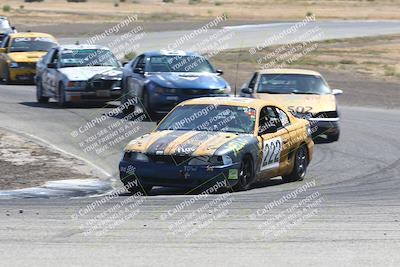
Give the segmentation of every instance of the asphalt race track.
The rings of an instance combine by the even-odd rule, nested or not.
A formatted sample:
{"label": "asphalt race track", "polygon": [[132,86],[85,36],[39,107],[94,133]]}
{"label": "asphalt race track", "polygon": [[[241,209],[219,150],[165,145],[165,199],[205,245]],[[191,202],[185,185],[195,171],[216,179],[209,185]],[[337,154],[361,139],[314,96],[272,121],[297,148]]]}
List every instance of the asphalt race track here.
{"label": "asphalt race track", "polygon": [[[278,45],[293,42],[295,38],[300,38],[298,41],[303,41],[308,38],[301,38],[304,34],[313,29],[319,29],[323,34],[319,36],[314,36],[312,40],[316,41],[341,38],[349,38],[371,36],[400,33],[400,21],[320,21],[310,22],[299,28],[294,33],[285,35],[270,41],[272,45]],[[281,32],[286,30],[293,26],[295,22],[288,22],[284,23],[277,23],[253,25],[245,25],[229,26],[225,27],[226,31],[232,33],[232,37],[226,39],[223,43],[223,49],[231,49],[251,47],[261,44],[266,40],[274,36],[278,36]],[[147,34],[136,43],[140,44],[135,50],[139,52],[154,50],[174,48],[175,41],[184,36],[189,36],[194,31],[174,31],[152,32],[146,32],[145,26],[142,31]],[[207,31],[200,34],[192,38],[187,38],[179,47],[184,50],[191,49],[193,50],[193,46],[208,38],[212,40],[212,36],[221,30],[212,28]],[[60,42],[64,44],[70,44],[78,41],[82,44],[89,42],[89,38],[84,37],[78,38],[60,38]],[[96,41],[96,44],[108,46],[114,49],[112,42],[116,37],[107,36]],[[135,26],[140,26],[140,23],[136,23]]]}
{"label": "asphalt race track", "polygon": [[[81,208],[100,198],[44,199],[32,198],[4,200],[0,202],[2,212],[1,243],[0,248],[4,252],[2,261],[14,266],[26,266],[26,259],[48,266],[53,266],[61,261],[73,265],[81,264],[106,266],[115,263],[138,266],[156,263],[161,257],[166,265],[187,266],[187,262],[216,264],[220,266],[258,264],[262,261],[286,264],[305,261],[318,265],[343,266],[359,265],[361,260],[371,266],[381,265],[394,266],[400,259],[398,249],[400,242],[399,221],[400,159],[399,154],[400,138],[398,134],[400,122],[400,111],[342,107],[342,136],[340,142],[329,144],[318,144],[306,181],[280,185],[280,178],[246,192],[234,193],[232,202],[228,207],[228,213],[223,219],[215,221],[208,227],[187,238],[182,234],[172,235],[169,227],[173,221],[179,219],[173,216],[164,220],[159,220],[167,211],[193,195],[181,195],[186,192],[169,189],[155,189],[151,196],[145,197],[140,207],[140,212],[133,220],[129,220],[102,236],[84,236],[80,226],[88,220],[85,216],[71,219]],[[111,174],[115,175],[122,145],[114,147],[107,156],[94,158],[85,155],[71,138],[70,132],[92,116],[105,112],[99,108],[80,108],[58,109],[55,103],[36,105],[34,86],[10,86],[0,85],[1,100],[0,115],[1,126],[39,136],[65,150],[85,157]],[[308,190],[306,195],[317,192],[323,199],[316,215],[296,226],[275,240],[264,237],[258,227],[264,221],[262,217],[249,217],[268,203],[279,199],[307,182],[314,181],[316,185]],[[99,214],[130,196],[121,194],[95,210],[91,217]],[[189,213],[220,195],[211,195],[205,200],[200,200],[184,210]],[[300,196],[273,209],[271,214],[277,214],[299,200]],[[155,123],[143,122],[141,126],[144,132],[152,128]],[[380,257],[383,252],[386,256]]]}
{"label": "asphalt race track", "polygon": [[[196,196],[181,190],[156,188],[150,196],[142,197],[133,216],[98,236],[87,233],[92,218],[103,214],[132,196],[123,192],[82,215],[80,212],[105,196],[82,197],[82,191],[70,189],[56,191],[61,198],[49,198],[38,191],[18,195],[8,192],[0,194],[0,238],[1,266],[65,266],[252,266],[281,266],[285,265],[316,266],[397,266],[400,261],[400,182],[400,110],[394,110],[341,106],[341,118],[342,133],[340,141],[332,144],[316,144],[314,159],[309,167],[306,181],[284,184],[277,178],[248,191],[229,194],[229,200],[223,208],[224,215],[203,228],[194,221],[188,230],[198,230],[187,236],[181,232],[174,233],[177,223],[183,216],[197,211],[213,201],[220,204],[221,194],[213,194],[187,205],[177,214],[168,213]],[[34,86],[0,84],[0,127],[13,130],[77,156],[91,163],[95,173],[116,188],[120,186],[117,180],[117,166],[125,140],[99,156],[92,153],[84,153],[70,133],[92,119],[115,107],[79,106],[60,110],[54,102],[47,104],[36,103]],[[312,195],[318,196],[314,212],[297,223],[293,220],[277,227],[283,231],[265,234],[263,226],[271,218],[277,219],[290,208]],[[307,190],[271,208],[265,217],[262,209],[268,204],[279,200],[306,185],[311,185]],[[136,136],[149,131],[155,126],[155,122],[140,122]],[[295,211],[304,214],[311,211],[299,206]],[[106,123],[111,124],[121,119],[117,116]],[[107,191],[108,185],[100,184]],[[213,210],[204,213],[214,215]]]}

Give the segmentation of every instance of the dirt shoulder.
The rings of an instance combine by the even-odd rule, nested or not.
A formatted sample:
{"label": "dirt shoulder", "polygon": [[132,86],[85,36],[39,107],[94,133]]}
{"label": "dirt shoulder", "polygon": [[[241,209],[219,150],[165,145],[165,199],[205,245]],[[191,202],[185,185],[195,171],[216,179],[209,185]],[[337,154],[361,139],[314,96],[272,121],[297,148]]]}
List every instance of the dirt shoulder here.
{"label": "dirt shoulder", "polygon": [[225,13],[231,20],[243,20],[250,21],[254,20],[269,21],[302,20],[306,15],[313,14],[320,20],[330,20],[335,19],[346,20],[351,19],[374,20],[400,20],[400,0],[355,0],[343,1],[321,0],[316,1],[302,0],[256,0],[252,1],[234,0],[176,0],[166,3],[160,0],[89,0],[83,3],[71,3],[64,0],[46,0],[42,2],[25,3],[20,0],[4,0],[1,5],[9,7],[9,11],[0,10],[0,15],[8,16],[17,26],[30,25],[28,26],[49,25],[82,24],[89,23],[93,24],[118,23],[127,15],[138,14],[141,21],[157,22],[174,21],[179,21],[183,24],[198,20],[209,20]]}
{"label": "dirt shoulder", "polygon": [[34,142],[22,136],[0,129],[0,190],[18,189],[42,185],[48,181],[71,179],[79,179],[96,178],[85,164],[75,158],[67,156],[51,149]]}

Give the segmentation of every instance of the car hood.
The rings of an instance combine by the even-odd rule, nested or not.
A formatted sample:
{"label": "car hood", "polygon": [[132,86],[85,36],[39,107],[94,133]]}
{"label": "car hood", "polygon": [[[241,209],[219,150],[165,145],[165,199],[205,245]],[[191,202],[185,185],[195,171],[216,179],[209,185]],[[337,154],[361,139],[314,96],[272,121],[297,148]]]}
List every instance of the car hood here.
{"label": "car hood", "polygon": [[69,80],[76,81],[84,81],[88,80],[98,74],[104,74],[105,76],[109,76],[111,77],[121,75],[121,69],[110,66],[89,66],[85,67],[72,67],[62,68],[58,70],[65,75]]}
{"label": "car hood", "polygon": [[126,146],[125,151],[141,152],[142,153],[158,155],[168,155],[205,156],[212,156],[220,148],[228,143],[236,140],[244,136],[253,136],[249,134],[240,135],[233,133],[198,131],[180,131],[166,130],[164,131],[156,131],[133,140]]}
{"label": "car hood", "polygon": [[14,62],[36,62],[40,60],[47,52],[11,52],[13,53],[8,53],[8,57]]}
{"label": "car hood", "polygon": [[222,78],[216,74],[210,73],[158,73],[156,74],[148,74],[148,80],[153,82],[162,87],[173,88],[179,88],[202,89],[217,89],[226,88],[228,85],[226,81]]}
{"label": "car hood", "polygon": [[326,111],[336,111],[336,100],[334,95],[330,94],[325,95],[293,94],[264,94],[258,93],[256,98],[271,100],[287,108],[292,107],[295,111],[297,107],[304,107],[304,110],[315,114],[316,113]]}

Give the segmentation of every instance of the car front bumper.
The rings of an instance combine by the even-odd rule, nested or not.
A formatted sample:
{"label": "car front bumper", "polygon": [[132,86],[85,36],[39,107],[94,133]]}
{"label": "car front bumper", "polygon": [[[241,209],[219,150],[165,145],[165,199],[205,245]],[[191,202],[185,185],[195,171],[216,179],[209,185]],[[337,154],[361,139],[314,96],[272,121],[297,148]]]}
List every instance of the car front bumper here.
{"label": "car front bumper", "polygon": [[168,95],[156,94],[157,93],[150,95],[150,109],[155,113],[165,114],[172,110],[176,105],[184,101],[195,98],[203,97],[224,96],[229,96],[226,94],[217,94],[195,95]]}
{"label": "car front bumper", "polygon": [[66,90],[65,93],[65,98],[67,102],[79,102],[94,101],[92,102],[101,101],[107,101],[118,100],[121,95],[121,90],[106,90],[86,91],[70,90]]}
{"label": "car front bumper", "polygon": [[312,132],[312,136],[315,137],[324,134],[328,135],[339,134],[340,130],[339,123],[339,118],[329,118],[317,119],[311,118],[310,120],[309,118],[310,125]]}
{"label": "car front bumper", "polygon": [[36,70],[35,69],[21,68],[9,68],[9,77],[11,81],[18,82],[34,82],[34,78],[36,74]]}
{"label": "car front bumper", "polygon": [[125,184],[133,181],[137,179],[141,185],[147,185],[173,187],[190,188],[211,186],[216,183],[226,181],[227,187],[231,187],[237,183],[239,171],[239,163],[234,163],[229,165],[217,166],[190,166],[186,164],[166,164],[151,162],[131,162],[123,160],[119,163],[120,177],[121,181]]}

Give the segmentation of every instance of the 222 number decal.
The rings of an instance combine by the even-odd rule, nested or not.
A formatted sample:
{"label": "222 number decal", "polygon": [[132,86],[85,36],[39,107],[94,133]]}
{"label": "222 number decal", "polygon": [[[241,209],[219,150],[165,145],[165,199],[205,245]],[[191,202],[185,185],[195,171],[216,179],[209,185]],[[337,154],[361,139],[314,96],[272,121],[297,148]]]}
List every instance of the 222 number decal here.
{"label": "222 number decal", "polygon": [[263,156],[262,162],[261,165],[261,170],[265,170],[277,168],[279,167],[280,156],[282,151],[282,139],[279,137],[271,139],[264,141]]}

